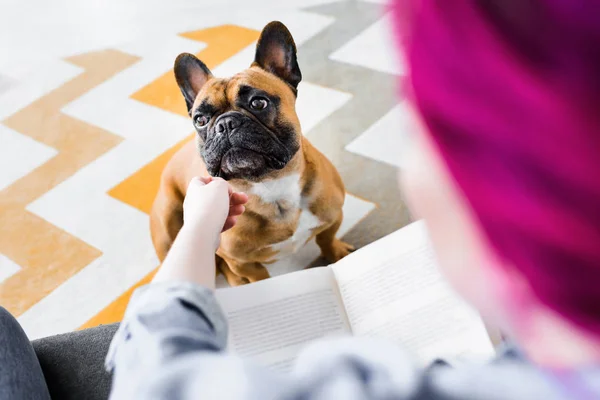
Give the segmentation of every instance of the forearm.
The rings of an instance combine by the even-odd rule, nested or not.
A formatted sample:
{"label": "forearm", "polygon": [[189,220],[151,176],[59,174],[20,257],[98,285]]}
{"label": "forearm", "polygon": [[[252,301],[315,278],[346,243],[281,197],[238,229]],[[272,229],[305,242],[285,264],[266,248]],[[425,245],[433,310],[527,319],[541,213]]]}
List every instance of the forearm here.
{"label": "forearm", "polygon": [[192,282],[210,289],[214,289],[215,277],[215,249],[218,242],[218,235],[207,231],[203,231],[201,227],[190,225],[184,225],[178,235],[160,269],[152,282],[178,281],[187,281]]}

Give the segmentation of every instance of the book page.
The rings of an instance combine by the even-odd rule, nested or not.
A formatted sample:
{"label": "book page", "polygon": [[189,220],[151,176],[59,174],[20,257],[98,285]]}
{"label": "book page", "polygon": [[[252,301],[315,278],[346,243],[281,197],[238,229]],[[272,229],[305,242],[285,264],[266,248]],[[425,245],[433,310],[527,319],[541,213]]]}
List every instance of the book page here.
{"label": "book page", "polygon": [[329,268],[322,267],[297,272],[234,288],[218,289],[215,294],[229,321],[229,340],[228,349],[244,357],[249,357],[264,365],[283,371],[289,370],[299,351],[309,342],[330,335],[350,334],[350,328],[341,301],[333,273]]}
{"label": "book page", "polygon": [[381,337],[391,340],[412,351],[422,363],[427,363],[437,358],[444,358],[450,361],[460,358],[479,358],[493,356],[493,348],[482,321],[476,312],[456,295],[445,282],[437,269],[424,224],[416,222],[354,253],[332,266],[337,280],[350,325],[355,335]]}

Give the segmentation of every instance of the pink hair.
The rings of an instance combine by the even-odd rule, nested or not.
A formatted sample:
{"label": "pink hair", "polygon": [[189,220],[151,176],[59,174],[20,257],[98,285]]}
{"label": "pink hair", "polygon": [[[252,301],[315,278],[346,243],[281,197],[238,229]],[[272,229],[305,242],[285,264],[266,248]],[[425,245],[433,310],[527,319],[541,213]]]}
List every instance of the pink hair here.
{"label": "pink hair", "polygon": [[398,0],[393,7],[394,19],[410,70],[411,95],[450,172],[465,195],[497,255],[523,275],[540,301],[567,319],[590,332],[600,336],[600,27],[597,19],[600,3],[596,1],[555,0],[451,1],[424,0],[408,2]]}

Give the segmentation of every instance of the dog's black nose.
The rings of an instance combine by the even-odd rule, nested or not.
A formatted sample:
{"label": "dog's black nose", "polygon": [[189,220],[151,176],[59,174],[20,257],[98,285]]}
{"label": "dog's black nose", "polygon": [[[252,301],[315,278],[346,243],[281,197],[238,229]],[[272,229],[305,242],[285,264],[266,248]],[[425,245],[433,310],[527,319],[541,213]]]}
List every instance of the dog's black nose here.
{"label": "dog's black nose", "polygon": [[216,126],[215,128],[217,133],[230,133],[233,129],[237,128],[240,124],[239,120],[233,116],[223,116],[217,121]]}

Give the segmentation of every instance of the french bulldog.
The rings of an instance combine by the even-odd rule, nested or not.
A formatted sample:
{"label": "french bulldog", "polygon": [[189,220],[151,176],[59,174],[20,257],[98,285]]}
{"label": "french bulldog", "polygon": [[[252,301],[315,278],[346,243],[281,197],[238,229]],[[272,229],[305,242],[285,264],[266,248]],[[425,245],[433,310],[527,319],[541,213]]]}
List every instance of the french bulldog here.
{"label": "french bulldog", "polygon": [[328,262],[336,262],[353,250],[352,246],[335,237],[342,221],[345,190],[341,177],[330,161],[303,136],[295,106],[302,75],[297,60],[296,45],[288,29],[280,22],[274,21],[265,26],[258,41],[254,60],[249,68],[229,78],[215,78],[207,66],[192,54],[185,53],[178,56],[174,66],[174,73],[196,131],[196,140],[186,144],[172,157],[162,174],[159,191],[154,202],[150,220],[153,244],[160,260],[164,259],[183,223],[183,202],[189,181],[196,176],[221,177],[229,182],[235,190],[247,193],[249,197],[245,213],[239,217],[235,226],[222,234],[217,254],[217,265],[231,286],[235,286],[268,278],[270,272],[264,267],[299,249],[314,237]]}

